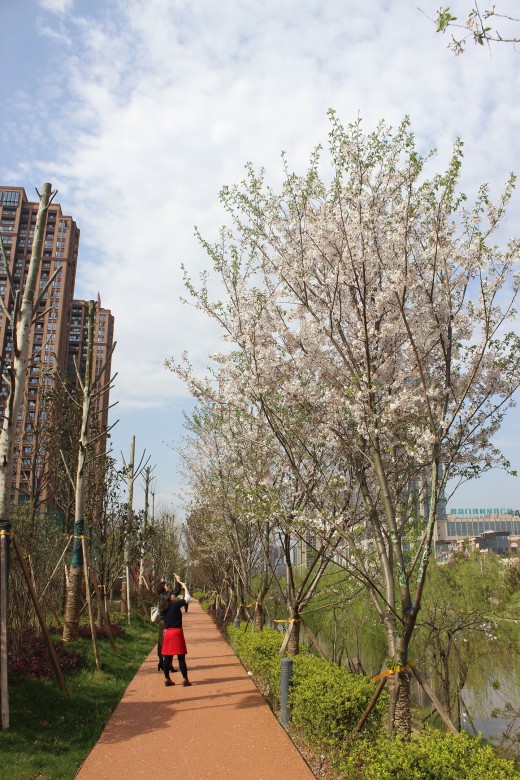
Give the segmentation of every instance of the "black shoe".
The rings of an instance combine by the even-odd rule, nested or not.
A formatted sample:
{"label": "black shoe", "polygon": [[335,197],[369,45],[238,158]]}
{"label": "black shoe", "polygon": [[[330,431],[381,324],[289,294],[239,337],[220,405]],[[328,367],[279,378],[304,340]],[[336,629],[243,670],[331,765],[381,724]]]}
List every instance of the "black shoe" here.
{"label": "black shoe", "polygon": [[158,671],[162,671],[163,669],[162,661],[159,661],[158,664],[158,668],[157,666]]}
{"label": "black shoe", "polygon": [[170,666],[170,672],[174,673],[178,671],[177,669],[172,666]]}
{"label": "black shoe", "polygon": [[183,681],[183,685],[184,687],[188,687],[192,685],[192,684],[186,677]]}
{"label": "black shoe", "polygon": [[164,685],[166,686],[164,687],[169,687],[175,685],[174,681],[170,680],[171,679],[166,679]]}

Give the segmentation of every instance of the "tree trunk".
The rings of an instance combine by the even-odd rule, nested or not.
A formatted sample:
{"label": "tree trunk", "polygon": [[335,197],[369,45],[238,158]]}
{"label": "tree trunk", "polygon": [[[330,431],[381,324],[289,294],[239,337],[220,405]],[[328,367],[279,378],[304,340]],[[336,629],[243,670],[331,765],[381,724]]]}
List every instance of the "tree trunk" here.
{"label": "tree trunk", "polygon": [[411,732],[412,721],[411,712],[411,696],[410,679],[408,671],[403,671],[394,676],[397,682],[395,693],[394,726],[396,731],[401,735],[409,735]]}
{"label": "tree trunk", "polygon": [[445,652],[443,651],[441,655],[441,659],[443,670],[443,687],[444,705],[450,718],[452,718],[452,712],[450,692],[450,688],[451,686],[450,681],[449,658],[449,652]]}
{"label": "tree trunk", "polygon": [[11,523],[3,521],[0,525],[0,690],[1,724],[3,730],[9,728],[9,700],[7,667],[8,657],[7,614],[8,592],[8,580],[9,560],[11,529]]}
{"label": "tree trunk", "polygon": [[233,615],[239,618],[238,606],[239,602],[236,591],[234,587],[229,586],[229,603],[228,608],[226,611],[226,616],[228,611]]}
{"label": "tree trunk", "polygon": [[249,617],[246,607],[245,601],[246,601],[243,587],[239,578],[237,584],[237,617],[242,621],[248,621]]}
{"label": "tree trunk", "polygon": [[254,618],[254,631],[262,631],[265,624],[265,612],[263,602],[257,601],[255,605]]}
{"label": "tree trunk", "polygon": [[75,567],[73,563],[69,571],[69,583],[67,591],[67,597],[64,620],[63,639],[65,643],[75,640],[79,637],[79,617],[82,605],[83,586],[84,580],[83,565]]}
{"label": "tree trunk", "polygon": [[287,652],[289,656],[294,656],[298,655],[299,651],[300,639],[300,623],[297,611],[293,615],[290,625],[292,624],[292,628],[287,647]]}
{"label": "tree trunk", "polygon": [[88,446],[92,388],[91,369],[93,350],[93,334],[95,305],[94,301],[89,301],[88,322],[88,335],[85,374],[83,382],[78,372],[78,379],[81,384],[83,393],[82,416],[75,486],[75,509],[74,540],[65,614],[65,622],[62,641],[67,642],[77,638],[79,634],[79,619],[81,608],[82,583],[84,575],[83,547],[82,542],[84,535],[85,485],[86,477],[85,472]]}
{"label": "tree trunk", "polygon": [[149,465],[145,470],[145,497],[144,510],[143,525],[141,529],[140,546],[140,562],[138,588],[141,592],[145,585],[145,555],[146,543],[148,532],[149,495],[151,479],[151,468]]}
{"label": "tree trunk", "polygon": [[127,590],[126,579],[128,575],[127,568],[129,568],[125,565],[122,570],[121,583],[120,609],[120,614],[124,616],[127,612]]}
{"label": "tree trunk", "polygon": [[35,305],[36,284],[42,250],[48,207],[52,199],[50,183],[44,183],[37,216],[30,262],[21,305],[17,296],[12,289],[10,294],[15,301],[11,324],[13,333],[13,364],[9,371],[8,393],[2,412],[2,422],[0,430],[0,521],[7,521],[10,515],[13,468],[13,452],[18,422],[18,414],[22,404],[29,361],[29,344]]}
{"label": "tree trunk", "polygon": [[133,494],[134,484],[135,452],[135,436],[131,436],[130,457],[128,467],[127,486],[128,488],[126,533],[124,551],[124,562],[123,577],[121,587],[121,614],[127,614],[127,621],[129,625],[131,620],[130,613],[130,567],[131,563],[130,559],[131,555],[130,550],[130,536],[133,514]]}

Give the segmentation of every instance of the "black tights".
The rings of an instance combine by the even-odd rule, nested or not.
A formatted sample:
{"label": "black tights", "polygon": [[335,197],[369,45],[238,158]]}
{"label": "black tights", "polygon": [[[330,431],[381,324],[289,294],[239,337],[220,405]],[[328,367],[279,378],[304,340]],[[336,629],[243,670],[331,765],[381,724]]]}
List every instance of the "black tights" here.
{"label": "black tights", "polygon": [[[188,672],[184,653],[177,655],[179,669],[182,675],[183,679],[188,679]],[[173,655],[162,655],[162,666],[164,674],[166,679],[169,679],[169,670],[173,659]]]}

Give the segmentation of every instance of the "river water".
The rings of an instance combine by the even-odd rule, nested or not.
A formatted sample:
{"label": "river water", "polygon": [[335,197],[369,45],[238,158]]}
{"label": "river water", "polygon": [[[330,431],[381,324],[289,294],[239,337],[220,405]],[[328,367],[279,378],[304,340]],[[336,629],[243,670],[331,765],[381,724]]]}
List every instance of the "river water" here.
{"label": "river water", "polygon": [[[463,712],[462,723],[468,733],[474,733],[470,720],[476,731],[482,733],[483,737],[496,743],[511,723],[511,719],[497,718],[491,717],[491,713],[494,709],[503,710],[506,704],[510,703],[516,710],[520,710],[520,692],[518,686],[518,671],[512,669],[510,673],[504,672],[493,676],[493,681],[481,688],[465,687],[462,692],[462,698],[470,715],[469,719]],[[520,729],[520,722],[516,722],[519,729]]]}

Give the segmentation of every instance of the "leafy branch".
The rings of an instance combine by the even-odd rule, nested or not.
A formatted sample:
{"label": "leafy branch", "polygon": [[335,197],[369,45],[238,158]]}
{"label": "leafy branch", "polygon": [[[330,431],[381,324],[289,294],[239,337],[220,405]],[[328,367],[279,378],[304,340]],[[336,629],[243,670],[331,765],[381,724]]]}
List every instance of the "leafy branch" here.
{"label": "leafy branch", "polygon": [[[520,43],[520,37],[516,34],[520,18],[497,12],[495,5],[484,10],[480,9],[476,0],[465,19],[460,19],[452,13],[451,5],[439,8],[434,18],[428,17],[435,25],[435,32],[444,33],[454,28],[465,31],[461,38],[452,34],[448,46],[456,56],[465,52],[468,41],[481,46],[487,45],[491,53],[491,43],[504,43],[513,44],[516,49],[516,44]],[[500,31],[495,23],[501,24]]]}

